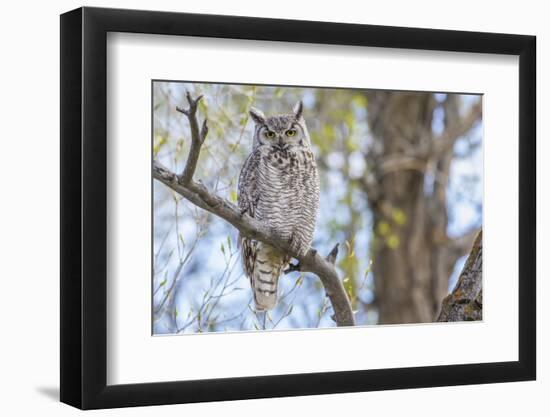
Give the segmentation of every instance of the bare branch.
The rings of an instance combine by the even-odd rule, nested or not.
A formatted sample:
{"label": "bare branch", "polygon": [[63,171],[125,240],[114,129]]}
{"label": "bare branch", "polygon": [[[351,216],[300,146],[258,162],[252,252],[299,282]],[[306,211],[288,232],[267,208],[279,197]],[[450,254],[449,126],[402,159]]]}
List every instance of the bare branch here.
{"label": "bare branch", "polygon": [[455,287],[451,293],[443,301],[441,311],[437,321],[441,322],[462,321],[481,320],[482,316],[482,233],[480,230],[474,242],[472,250]]}
{"label": "bare branch", "polygon": [[176,106],[176,110],[186,115],[190,123],[191,137],[191,143],[189,152],[184,170],[179,178],[179,182],[186,185],[192,178],[196,169],[198,158],[200,153],[200,149],[206,138],[208,131],[207,123],[205,119],[200,130],[199,129],[198,121],[196,115],[198,104],[203,96],[199,96],[195,99],[192,98],[188,91],[186,95],[189,105],[189,109],[184,109]]}
{"label": "bare branch", "polygon": [[482,104],[480,99],[479,102],[475,104],[467,115],[459,119],[456,123],[452,123],[440,136],[435,138],[433,142],[434,146],[433,152],[437,157],[452,149],[457,139],[466,134],[482,116]]}
{"label": "bare branch", "polygon": [[189,109],[177,109],[188,117],[192,134],[192,142],[184,172],[180,177],[155,160],[153,164],[153,177],[179,194],[195,205],[225,220],[236,228],[243,236],[260,241],[274,247],[298,260],[298,267],[300,271],[314,273],[319,277],[332,304],[335,314],[337,326],[353,326],[355,323],[350,302],[346,294],[333,263],[337,254],[337,246],[332,250],[327,259],[319,255],[315,249],[311,248],[304,255],[297,252],[277,231],[270,228],[263,223],[251,217],[247,214],[242,214],[238,207],[230,202],[211,192],[200,182],[194,182],[193,177],[201,147],[207,134],[206,121],[203,125],[204,136],[199,132],[196,116],[197,104],[201,97],[193,99],[188,92],[187,99],[190,105]]}
{"label": "bare branch", "polygon": [[334,265],[335,263],[335,261],[338,255],[339,249],[339,243],[337,243],[333,248],[329,254],[327,255],[326,260],[330,263]]}
{"label": "bare branch", "polygon": [[398,154],[385,157],[380,162],[378,168],[380,175],[385,175],[392,172],[403,170],[410,170],[417,171],[423,174],[426,170],[426,162],[424,159],[417,156],[405,155]]}

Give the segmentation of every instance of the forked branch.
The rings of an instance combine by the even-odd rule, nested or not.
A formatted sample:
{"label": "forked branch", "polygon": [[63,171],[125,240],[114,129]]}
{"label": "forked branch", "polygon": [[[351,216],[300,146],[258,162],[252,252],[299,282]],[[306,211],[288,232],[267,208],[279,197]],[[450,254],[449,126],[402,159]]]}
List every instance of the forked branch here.
{"label": "forked branch", "polygon": [[187,92],[186,97],[190,107],[187,110],[176,106],[176,110],[186,115],[190,123],[191,135],[191,140],[192,138],[190,149],[185,167],[183,172],[179,178],[180,183],[185,184],[190,182],[195,172],[201,147],[208,133],[208,128],[206,119],[204,120],[200,131],[196,114],[199,101],[202,99],[202,95],[193,100],[189,92]]}
{"label": "forked branch", "polygon": [[155,160],[153,164],[153,177],[167,186],[185,198],[193,204],[225,220],[237,229],[241,235],[270,245],[298,260],[298,265],[291,267],[301,271],[315,273],[320,279],[333,307],[335,320],[338,326],[353,326],[355,322],[350,302],[334,265],[338,251],[337,244],[325,259],[311,247],[304,256],[292,249],[290,244],[274,230],[268,227],[263,223],[241,212],[237,206],[210,191],[201,183],[193,180],[202,144],[203,144],[209,130],[205,119],[200,130],[197,118],[198,104],[202,96],[193,99],[187,92],[188,109],[176,108],[188,118],[191,132],[191,144],[185,167],[181,175],[175,174]]}

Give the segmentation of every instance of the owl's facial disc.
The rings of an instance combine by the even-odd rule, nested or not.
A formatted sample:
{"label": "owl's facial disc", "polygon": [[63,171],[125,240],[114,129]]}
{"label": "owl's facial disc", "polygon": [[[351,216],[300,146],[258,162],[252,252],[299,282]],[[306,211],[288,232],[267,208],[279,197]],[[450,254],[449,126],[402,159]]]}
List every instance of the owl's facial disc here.
{"label": "owl's facial disc", "polygon": [[290,123],[286,123],[283,125],[278,126],[275,124],[270,126],[266,125],[262,127],[260,132],[261,144],[270,146],[281,149],[287,149],[292,146],[298,146],[303,145],[302,136],[303,138],[303,132],[300,126],[295,122]]}
{"label": "owl's facial disc", "polygon": [[255,130],[254,147],[263,146],[283,150],[288,150],[293,147],[309,147],[309,139],[302,114],[303,107],[299,101],[291,113],[275,115],[267,118],[263,113],[256,109],[250,109],[250,115],[256,126]]}

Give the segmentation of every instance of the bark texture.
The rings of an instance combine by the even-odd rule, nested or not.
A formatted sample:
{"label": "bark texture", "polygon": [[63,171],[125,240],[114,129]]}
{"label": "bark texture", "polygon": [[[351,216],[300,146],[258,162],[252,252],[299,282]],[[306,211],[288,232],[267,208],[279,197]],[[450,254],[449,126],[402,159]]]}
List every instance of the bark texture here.
{"label": "bark texture", "polygon": [[482,232],[480,231],[476,239],[471,252],[455,287],[452,292],[443,301],[441,311],[438,318],[438,322],[472,321],[477,320],[482,320],[482,309],[483,305],[482,296]]}

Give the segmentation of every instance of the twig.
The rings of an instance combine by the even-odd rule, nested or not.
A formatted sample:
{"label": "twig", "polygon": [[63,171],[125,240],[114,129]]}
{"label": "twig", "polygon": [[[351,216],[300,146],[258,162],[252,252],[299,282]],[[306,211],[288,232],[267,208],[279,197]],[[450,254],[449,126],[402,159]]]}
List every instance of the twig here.
{"label": "twig", "polygon": [[337,257],[338,255],[339,247],[339,243],[336,243],[336,244],[326,258],[326,261],[334,265]]}
{"label": "twig", "polygon": [[199,238],[196,238],[193,243],[193,244],[183,259],[181,259],[175,272],[174,277],[169,287],[166,291],[164,296],[160,303],[156,306],[154,311],[155,315],[159,314],[162,310],[166,302],[170,296],[176,285],[179,279],[180,274],[183,268],[189,260],[191,255],[194,251],[197,245]]}

